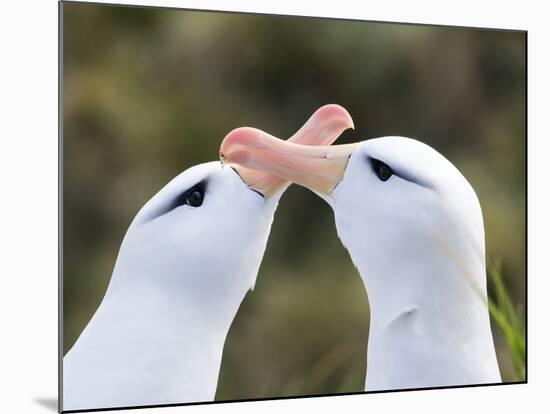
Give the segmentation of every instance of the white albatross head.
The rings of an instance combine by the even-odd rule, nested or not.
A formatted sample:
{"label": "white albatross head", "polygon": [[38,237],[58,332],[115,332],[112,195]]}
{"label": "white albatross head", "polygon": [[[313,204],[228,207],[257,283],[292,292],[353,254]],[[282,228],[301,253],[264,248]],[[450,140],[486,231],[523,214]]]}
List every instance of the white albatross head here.
{"label": "white albatross head", "polygon": [[500,381],[491,334],[487,309],[483,220],[480,205],[473,189],[456,167],[434,149],[416,140],[402,137],[384,137],[353,144],[318,147],[307,147],[282,141],[261,131],[233,144],[236,156],[225,161],[268,172],[313,190],[333,207],[338,235],[360,273],[368,294],[371,311],[367,384],[369,389],[405,388]]}
{"label": "white albatross head", "polygon": [[233,168],[222,168],[219,162],[210,162],[192,167],[177,176],[152,198],[138,213],[127,231],[117,260],[116,277],[111,281],[120,285],[150,283],[151,288],[163,290],[167,296],[173,296],[175,301],[193,303],[190,309],[201,309],[201,318],[210,313],[214,316],[241,297],[254,285],[256,273],[262,258],[278,198],[274,197],[265,198],[258,191],[251,191]]}

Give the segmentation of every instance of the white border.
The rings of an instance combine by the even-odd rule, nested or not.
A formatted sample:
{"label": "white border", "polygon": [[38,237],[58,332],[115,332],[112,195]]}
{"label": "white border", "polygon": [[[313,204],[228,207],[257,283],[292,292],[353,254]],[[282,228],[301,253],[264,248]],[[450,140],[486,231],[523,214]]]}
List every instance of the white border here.
{"label": "white border", "polygon": [[[0,120],[0,213],[0,324],[2,335],[0,350],[0,377],[2,381],[1,410],[7,412],[52,412],[35,400],[56,398],[57,388],[57,139],[57,2],[53,0],[3,2],[1,11]],[[549,359],[548,297],[550,273],[546,258],[548,247],[549,178],[548,79],[550,75],[547,18],[542,1],[538,3],[494,1],[392,1],[362,2],[347,0],[311,3],[283,0],[265,2],[238,0],[166,1],[116,1],[121,3],[209,9],[304,15],[517,29],[527,29],[529,33],[529,239],[529,385],[415,392],[181,407],[137,411],[162,413],[277,412],[283,410],[329,412],[389,412],[456,413],[473,412],[516,413],[539,405],[547,406]]]}

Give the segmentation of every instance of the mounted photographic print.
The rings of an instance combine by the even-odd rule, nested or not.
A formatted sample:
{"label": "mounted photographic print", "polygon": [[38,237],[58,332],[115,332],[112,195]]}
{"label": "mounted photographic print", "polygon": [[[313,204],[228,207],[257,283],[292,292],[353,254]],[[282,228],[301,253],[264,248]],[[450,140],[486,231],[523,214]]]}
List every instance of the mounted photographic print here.
{"label": "mounted photographic print", "polygon": [[519,383],[526,382],[526,32],[504,30],[68,2],[60,2],[60,179],[61,185],[60,278],[60,401],[62,412],[122,408]]}

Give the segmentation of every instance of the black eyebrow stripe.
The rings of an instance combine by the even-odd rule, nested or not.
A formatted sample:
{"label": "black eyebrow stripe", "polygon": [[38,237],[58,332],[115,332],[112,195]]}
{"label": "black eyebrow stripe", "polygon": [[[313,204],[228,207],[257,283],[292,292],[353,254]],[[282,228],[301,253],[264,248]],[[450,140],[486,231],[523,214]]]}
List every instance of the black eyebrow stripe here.
{"label": "black eyebrow stripe", "polygon": [[186,204],[186,201],[191,192],[198,190],[203,194],[206,192],[207,180],[204,179],[177,196],[168,206],[168,210],[165,212],[168,212],[181,205]]}
{"label": "black eyebrow stripe", "polygon": [[424,180],[422,180],[415,176],[408,174],[399,168],[397,169],[388,163],[379,159],[370,156],[367,157],[372,166],[376,162],[382,163],[387,165],[392,170],[394,175],[404,180],[423,187],[431,189],[433,187],[429,183]]}
{"label": "black eyebrow stripe", "polygon": [[172,201],[162,208],[158,210],[155,214],[146,220],[147,223],[166,214],[178,207],[185,204],[188,197],[191,192],[197,190],[201,191],[203,195],[206,193],[208,183],[208,179],[203,179],[175,197]]}

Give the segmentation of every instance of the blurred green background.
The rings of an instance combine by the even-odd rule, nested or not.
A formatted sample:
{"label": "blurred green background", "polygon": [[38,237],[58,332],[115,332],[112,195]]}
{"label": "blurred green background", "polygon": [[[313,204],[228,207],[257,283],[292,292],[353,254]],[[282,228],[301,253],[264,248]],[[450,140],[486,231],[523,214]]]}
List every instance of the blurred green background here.
{"label": "blurred green background", "polygon": [[[334,102],[346,107],[353,117],[357,129],[343,133],[340,143],[388,135],[402,135],[419,139],[436,148],[456,165],[476,189],[484,212],[487,256],[500,261],[502,279],[510,293],[511,304],[521,322],[525,316],[525,33],[292,17],[215,13],[64,3],[63,14],[64,242],[64,352],[73,344],[103,298],[124,233],[139,208],[173,177],[192,165],[216,159],[221,139],[236,126],[254,126],[286,139],[321,105]],[[363,391],[369,318],[367,296],[361,280],[337,237],[331,209],[311,192],[293,185],[281,200],[254,292],[249,292],[234,321],[225,345],[217,400]],[[506,339],[493,321],[495,340],[504,381],[523,379],[514,368]]]}

